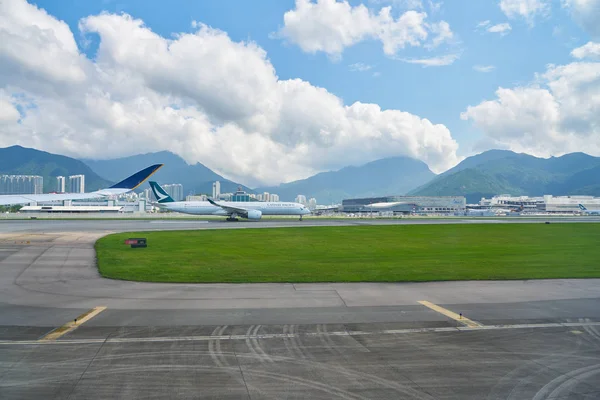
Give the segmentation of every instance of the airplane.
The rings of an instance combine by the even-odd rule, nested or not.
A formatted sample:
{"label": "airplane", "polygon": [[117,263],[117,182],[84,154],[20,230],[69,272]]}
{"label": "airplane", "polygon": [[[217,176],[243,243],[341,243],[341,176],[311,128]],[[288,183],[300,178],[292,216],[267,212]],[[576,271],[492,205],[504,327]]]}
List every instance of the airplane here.
{"label": "airplane", "polygon": [[124,194],[129,192],[137,188],[159,169],[165,164],[156,164],[139,171],[110,187],[93,192],[85,193],[68,193],[28,194],[6,195],[0,195],[0,205],[27,204],[35,202],[44,202],[55,201],[72,200],[91,199]]}
{"label": "airplane", "polygon": [[588,210],[584,205],[580,204],[578,205],[582,213],[589,215],[600,215],[600,210]]}
{"label": "airplane", "polygon": [[158,183],[151,181],[149,183],[156,198],[158,207],[166,210],[195,215],[209,215],[228,216],[227,221],[237,221],[237,216],[251,220],[260,220],[263,215],[297,215],[301,221],[303,216],[312,213],[309,209],[302,204],[289,202],[217,202],[212,199],[208,199],[208,201],[174,201]]}

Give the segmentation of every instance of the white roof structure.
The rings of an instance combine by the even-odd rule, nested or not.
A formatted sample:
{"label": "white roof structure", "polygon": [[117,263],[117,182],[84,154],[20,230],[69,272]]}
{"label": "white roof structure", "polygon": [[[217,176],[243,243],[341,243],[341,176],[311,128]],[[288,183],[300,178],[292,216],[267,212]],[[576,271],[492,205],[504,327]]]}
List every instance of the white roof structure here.
{"label": "white roof structure", "polygon": [[118,212],[122,210],[124,206],[23,206],[19,211],[26,212],[88,212]]}

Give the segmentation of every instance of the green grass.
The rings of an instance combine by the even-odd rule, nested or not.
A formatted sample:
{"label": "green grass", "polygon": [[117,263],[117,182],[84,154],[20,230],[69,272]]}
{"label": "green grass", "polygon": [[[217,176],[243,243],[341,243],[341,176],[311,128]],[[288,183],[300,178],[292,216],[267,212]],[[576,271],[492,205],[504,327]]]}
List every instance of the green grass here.
{"label": "green grass", "polygon": [[[266,229],[214,230],[124,233],[106,236],[96,243],[99,271],[104,277],[127,280],[163,282],[318,282],[471,280],[494,279],[579,278],[600,277],[600,224],[537,224],[482,224],[310,227]],[[132,249],[122,242],[128,237],[147,237],[148,248]]]}

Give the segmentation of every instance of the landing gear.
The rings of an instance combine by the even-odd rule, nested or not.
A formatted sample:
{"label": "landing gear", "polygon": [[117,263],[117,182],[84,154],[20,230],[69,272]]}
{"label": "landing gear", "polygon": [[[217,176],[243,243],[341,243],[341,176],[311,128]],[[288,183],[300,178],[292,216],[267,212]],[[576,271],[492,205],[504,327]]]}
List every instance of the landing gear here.
{"label": "landing gear", "polygon": [[237,222],[238,220],[237,218],[233,217],[228,217],[226,220],[226,221],[231,222]]}
{"label": "landing gear", "polygon": [[302,216],[300,216],[299,221],[302,221],[303,220]]}

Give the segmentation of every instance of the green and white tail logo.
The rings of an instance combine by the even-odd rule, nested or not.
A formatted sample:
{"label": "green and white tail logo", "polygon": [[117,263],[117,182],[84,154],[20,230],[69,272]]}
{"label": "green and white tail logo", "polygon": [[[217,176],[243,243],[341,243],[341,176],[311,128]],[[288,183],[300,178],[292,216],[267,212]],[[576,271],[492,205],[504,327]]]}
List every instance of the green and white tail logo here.
{"label": "green and white tail logo", "polygon": [[154,195],[157,199],[158,203],[165,203],[174,202],[174,201],[164,189],[154,181],[150,181],[149,183],[154,194]]}

